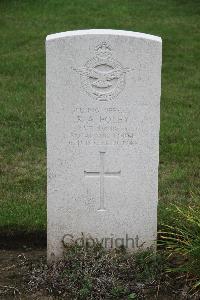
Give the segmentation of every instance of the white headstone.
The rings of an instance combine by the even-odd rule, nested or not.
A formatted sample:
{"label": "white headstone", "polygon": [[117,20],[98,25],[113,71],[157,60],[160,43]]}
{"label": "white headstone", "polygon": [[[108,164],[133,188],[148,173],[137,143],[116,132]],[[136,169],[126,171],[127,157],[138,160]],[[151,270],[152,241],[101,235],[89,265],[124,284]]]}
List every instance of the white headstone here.
{"label": "white headstone", "polygon": [[159,150],[159,133],[161,78],[161,56],[162,46],[160,37],[139,33],[115,30],[80,30],[49,35],[46,40],[47,76],[47,148],[48,182],[48,260],[62,257],[63,249],[63,244],[76,242],[86,245],[98,240],[105,247],[110,248],[122,245],[135,251],[140,248],[155,247],[157,228],[158,174]]}

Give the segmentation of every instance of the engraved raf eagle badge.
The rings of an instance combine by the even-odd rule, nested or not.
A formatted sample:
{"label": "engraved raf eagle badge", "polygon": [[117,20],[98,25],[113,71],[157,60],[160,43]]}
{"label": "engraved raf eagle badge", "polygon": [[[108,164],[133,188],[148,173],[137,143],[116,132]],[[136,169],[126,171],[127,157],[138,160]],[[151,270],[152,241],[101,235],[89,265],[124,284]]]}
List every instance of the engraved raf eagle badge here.
{"label": "engraved raf eagle badge", "polygon": [[123,67],[117,60],[112,57],[112,50],[109,44],[105,42],[100,43],[95,49],[95,55],[92,59],[88,60],[83,68],[75,69],[80,75],[82,85],[86,92],[91,96],[97,100],[102,101],[106,101],[111,100],[119,94],[124,89],[125,83],[125,79],[126,73],[130,71],[131,69]]}

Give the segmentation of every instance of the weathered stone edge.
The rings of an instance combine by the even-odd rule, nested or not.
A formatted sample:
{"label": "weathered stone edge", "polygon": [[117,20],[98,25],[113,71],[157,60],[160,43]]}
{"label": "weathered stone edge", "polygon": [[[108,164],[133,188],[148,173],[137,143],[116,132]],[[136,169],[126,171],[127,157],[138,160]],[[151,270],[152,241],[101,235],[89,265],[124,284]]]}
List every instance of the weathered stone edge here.
{"label": "weathered stone edge", "polygon": [[62,32],[48,35],[46,38],[46,42],[47,41],[53,40],[61,38],[76,36],[89,35],[113,35],[125,36],[139,38],[151,40],[162,43],[162,39],[158,36],[148,34],[137,32],[120,30],[106,29],[91,29],[87,30],[78,30]]}

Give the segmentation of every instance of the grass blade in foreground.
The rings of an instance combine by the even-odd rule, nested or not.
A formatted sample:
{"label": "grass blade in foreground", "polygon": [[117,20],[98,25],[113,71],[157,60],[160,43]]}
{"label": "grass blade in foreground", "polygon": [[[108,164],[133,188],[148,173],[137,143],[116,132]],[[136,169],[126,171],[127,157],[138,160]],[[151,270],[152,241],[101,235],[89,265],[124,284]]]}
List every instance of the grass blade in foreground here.
{"label": "grass blade in foreground", "polygon": [[172,266],[168,271],[171,272],[177,272],[186,273],[187,277],[193,282],[193,290],[200,288],[200,205],[199,201],[194,201],[194,208],[191,206],[183,206],[171,205],[168,209],[168,213],[173,216],[174,220],[175,220],[173,225],[163,224],[162,229],[160,233],[161,237],[159,243],[167,249]]}

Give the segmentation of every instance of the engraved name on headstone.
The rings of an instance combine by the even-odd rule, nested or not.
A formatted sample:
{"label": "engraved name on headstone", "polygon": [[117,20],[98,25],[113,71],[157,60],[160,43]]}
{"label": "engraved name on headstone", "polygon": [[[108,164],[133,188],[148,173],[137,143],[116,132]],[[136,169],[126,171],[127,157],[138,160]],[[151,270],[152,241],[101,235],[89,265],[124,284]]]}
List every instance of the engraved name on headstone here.
{"label": "engraved name on headstone", "polygon": [[161,59],[162,43],[159,37],[141,33],[116,30],[81,30],[48,35],[46,42],[46,61],[47,79],[46,83],[47,111],[47,157],[48,179],[47,203],[48,217],[48,261],[62,257],[64,246],[63,239],[74,243],[81,239],[101,242],[103,246],[116,247],[122,245],[134,251],[140,248],[155,247],[157,228],[158,174],[161,77]]}

